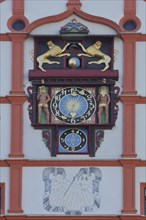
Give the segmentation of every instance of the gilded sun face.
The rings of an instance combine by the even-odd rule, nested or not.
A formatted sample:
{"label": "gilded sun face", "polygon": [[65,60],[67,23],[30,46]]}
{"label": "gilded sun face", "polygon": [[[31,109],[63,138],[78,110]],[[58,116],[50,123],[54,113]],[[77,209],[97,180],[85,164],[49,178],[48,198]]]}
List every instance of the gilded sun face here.
{"label": "gilded sun face", "polygon": [[76,112],[77,111],[80,109],[81,105],[80,101],[76,99],[71,99],[73,100],[69,100],[67,103],[66,107],[69,112],[72,111]]}

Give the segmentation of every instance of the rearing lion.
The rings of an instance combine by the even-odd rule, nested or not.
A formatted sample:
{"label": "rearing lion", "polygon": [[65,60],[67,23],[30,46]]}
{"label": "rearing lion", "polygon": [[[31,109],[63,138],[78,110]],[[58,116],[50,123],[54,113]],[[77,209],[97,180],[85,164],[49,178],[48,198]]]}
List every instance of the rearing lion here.
{"label": "rearing lion", "polygon": [[97,57],[95,56],[100,57],[101,57],[101,59],[97,61],[91,61],[87,63],[90,64],[98,64],[105,63],[105,68],[101,70],[104,71],[109,68],[109,63],[111,60],[110,56],[107,55],[100,51],[100,48],[102,44],[100,41],[98,41],[94,43],[94,44],[90,46],[86,49],[84,47],[81,43],[78,43],[79,47],[80,45],[82,49],[85,53],[86,54],[78,54],[78,56]]}
{"label": "rearing lion", "polygon": [[55,44],[51,41],[48,41],[47,43],[49,50],[41,55],[40,54],[37,58],[37,62],[39,63],[39,68],[43,71],[47,71],[41,66],[45,63],[50,64],[60,64],[60,62],[56,61],[51,61],[47,58],[51,57],[55,57],[70,56],[70,55],[71,54],[67,53],[62,54],[70,44],[71,43],[67,43],[62,50],[61,47]]}

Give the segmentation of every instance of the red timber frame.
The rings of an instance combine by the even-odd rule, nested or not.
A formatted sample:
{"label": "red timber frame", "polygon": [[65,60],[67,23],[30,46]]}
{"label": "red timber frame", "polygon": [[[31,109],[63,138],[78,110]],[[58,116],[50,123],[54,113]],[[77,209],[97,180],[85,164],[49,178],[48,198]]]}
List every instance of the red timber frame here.
{"label": "red timber frame", "polygon": [[144,183],[140,183],[140,214],[143,215],[144,215],[144,192],[146,189],[146,182]]}
{"label": "red timber frame", "polygon": [[[1,220],[24,220],[47,220],[48,216],[27,216],[23,215],[22,202],[22,168],[28,166],[90,166],[106,166],[123,167],[123,208],[122,213],[125,215],[117,216],[90,216],[91,220],[97,219],[100,220],[138,220],[145,219],[145,217],[132,215],[136,213],[135,204],[135,167],[146,167],[146,161],[140,161],[136,159],[135,144],[134,137],[135,139],[135,104],[146,104],[146,97],[137,96],[135,85],[136,78],[134,62],[136,57],[135,45],[137,41],[146,41],[146,35],[131,32],[129,35],[124,29],[123,31],[123,23],[129,19],[133,19],[137,25],[137,31],[140,27],[140,22],[136,15],[136,0],[124,0],[124,16],[120,21],[119,25],[107,19],[90,15],[81,11],[81,4],[80,0],[68,0],[67,7],[67,11],[58,15],[53,16],[40,19],[30,24],[24,14],[24,0],[12,0],[12,16],[8,21],[8,27],[12,32],[9,34],[0,34],[0,41],[12,41],[12,87],[9,96],[4,97],[0,97],[0,104],[11,104],[11,146],[10,159],[6,161],[2,159],[0,167],[10,167],[10,196],[9,215],[0,217]],[[75,14],[81,18],[94,23],[100,23],[108,26],[116,30],[123,40],[124,46],[124,87],[122,96],[120,98],[124,106],[124,115],[123,152],[121,161],[67,161],[28,161],[24,159],[23,148],[23,105],[27,98],[24,93],[23,84],[24,51],[24,42],[30,32],[35,28],[41,25],[48,23],[60,21],[65,19],[73,14]],[[64,219],[72,220],[76,219],[84,220],[89,219],[89,216],[79,216],[81,217],[73,216],[50,216],[49,219],[63,220]],[[23,20],[26,26],[21,32],[14,31],[11,27],[14,21],[19,19]],[[141,183],[141,192],[142,193],[145,183]],[[131,186],[130,191],[128,191],[129,185]],[[143,210],[141,207],[141,214],[143,214]],[[14,55],[17,54],[17,61]],[[0,4],[5,1],[0,0]],[[12,214],[19,214],[16,216]]]}
{"label": "red timber frame", "polygon": [[1,196],[0,201],[1,205],[0,203],[0,214],[5,214],[5,183],[1,183],[0,181],[0,196]]}

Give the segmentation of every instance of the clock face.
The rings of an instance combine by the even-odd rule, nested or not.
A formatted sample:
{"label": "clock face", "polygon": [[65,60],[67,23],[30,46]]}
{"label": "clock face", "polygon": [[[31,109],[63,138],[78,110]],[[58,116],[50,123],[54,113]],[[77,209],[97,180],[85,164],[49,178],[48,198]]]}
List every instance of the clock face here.
{"label": "clock face", "polygon": [[91,214],[97,213],[97,211],[100,207],[101,200],[100,191],[100,182],[102,178],[102,174],[101,170],[97,167],[72,167],[74,168],[68,167],[48,167],[43,170],[44,192],[43,204],[46,211],[53,215],[54,213],[58,215],[60,214],[69,216],[80,216],[78,215],[93,213]]}
{"label": "clock face", "polygon": [[[60,129],[65,131],[62,132],[60,131],[59,144],[59,152],[67,152],[71,153],[76,152],[82,152],[86,153],[87,151],[87,131],[84,129],[81,130],[82,129],[73,128],[64,130],[64,128]],[[84,130],[86,131],[84,132],[83,130]]]}
{"label": "clock face", "polygon": [[59,91],[56,92],[51,101],[51,110],[53,114],[59,121],[69,124],[77,124],[84,123],[91,118],[95,111],[96,107],[96,102],[94,96],[93,96],[91,91],[87,91],[86,89],[79,87],[66,87],[68,88],[64,88]]}

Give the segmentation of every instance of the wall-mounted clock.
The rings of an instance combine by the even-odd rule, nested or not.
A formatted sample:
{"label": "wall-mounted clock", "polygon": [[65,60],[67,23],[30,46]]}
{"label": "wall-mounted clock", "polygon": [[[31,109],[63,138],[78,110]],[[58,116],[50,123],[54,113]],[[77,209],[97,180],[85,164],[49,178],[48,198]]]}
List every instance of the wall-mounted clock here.
{"label": "wall-mounted clock", "polygon": [[84,214],[90,213],[94,214],[100,207],[101,200],[100,191],[100,182],[102,178],[102,171],[97,167],[76,167],[72,168],[58,167],[60,168],[54,167],[48,167],[43,170],[44,192],[43,203],[45,210],[52,214],[57,214],[77,216]]}
{"label": "wall-mounted clock", "polygon": [[58,153],[87,153],[88,151],[88,132],[87,128],[73,128],[75,127],[67,129],[65,128],[60,128],[59,131],[59,142]]}
{"label": "wall-mounted clock", "polygon": [[54,96],[52,97],[51,104],[51,111],[54,117],[53,121],[54,123],[58,123],[62,122],[68,124],[95,123],[95,121],[93,122],[93,116],[95,112],[96,108],[96,102],[93,93],[95,93],[95,88],[88,88],[88,91],[86,88],[78,87],[67,87],[62,89],[56,88],[54,88]]}

